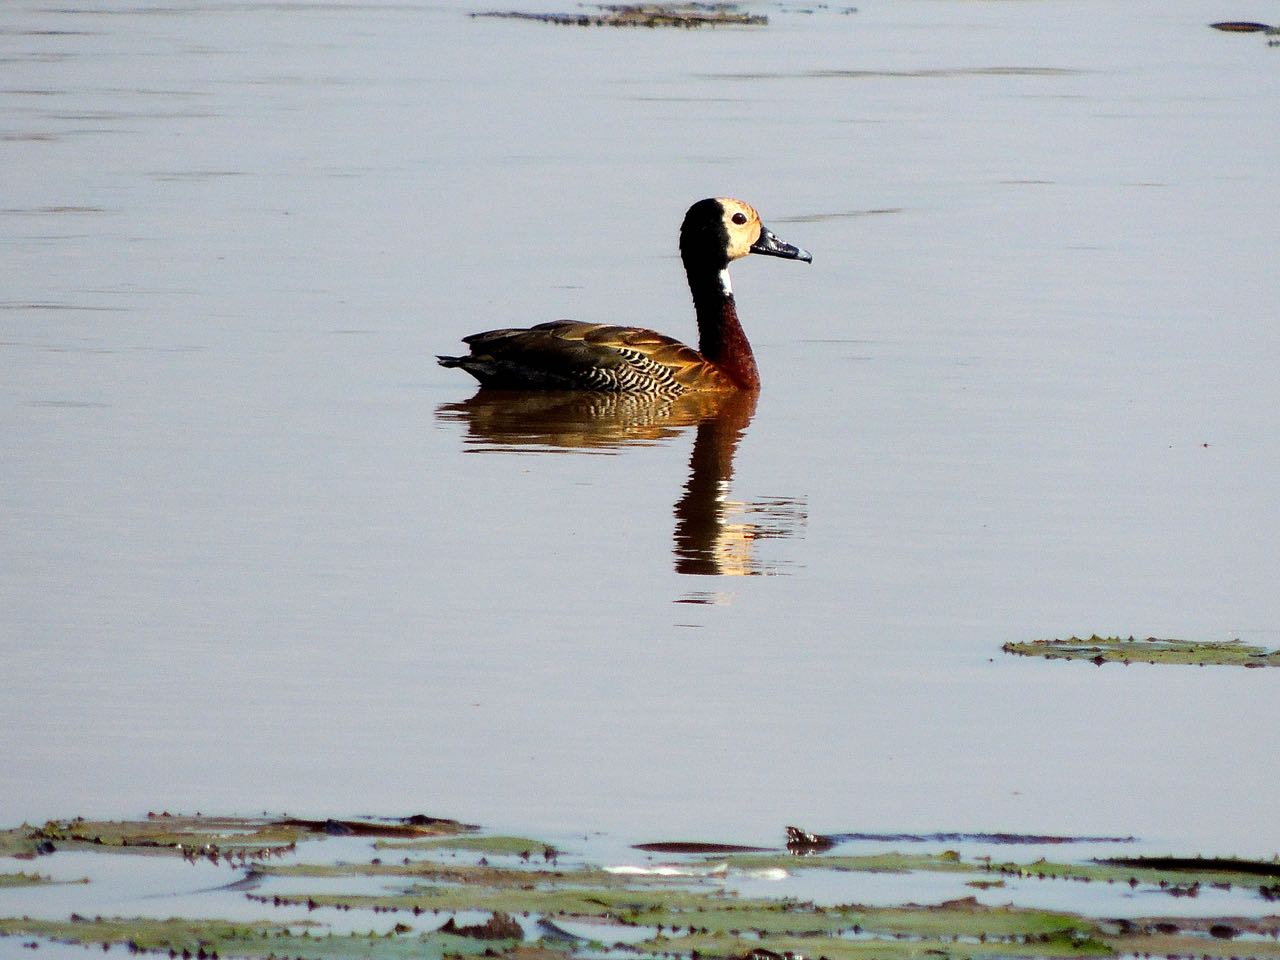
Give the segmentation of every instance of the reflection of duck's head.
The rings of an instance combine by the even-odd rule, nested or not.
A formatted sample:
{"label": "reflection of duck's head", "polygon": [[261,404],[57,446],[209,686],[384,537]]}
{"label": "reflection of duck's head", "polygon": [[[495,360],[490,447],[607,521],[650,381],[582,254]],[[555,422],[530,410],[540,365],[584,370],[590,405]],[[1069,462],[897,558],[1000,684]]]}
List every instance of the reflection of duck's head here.
{"label": "reflection of duck's head", "polygon": [[674,339],[647,329],[562,320],[519,329],[496,329],[463,338],[472,350],[467,357],[439,356],[442,366],[465,369],[487,387],[519,390],[538,389],[581,390],[673,396],[690,392],[718,392],[759,389],[760,379],[752,351],[738,319],[728,268],[729,263],[752,253],[811,262],[810,253],[778,239],[762,223],[755,209],[743,201],[725,197],[700,200],[687,210],[680,232],[680,250],[695,308],[700,337],[697,351]]}

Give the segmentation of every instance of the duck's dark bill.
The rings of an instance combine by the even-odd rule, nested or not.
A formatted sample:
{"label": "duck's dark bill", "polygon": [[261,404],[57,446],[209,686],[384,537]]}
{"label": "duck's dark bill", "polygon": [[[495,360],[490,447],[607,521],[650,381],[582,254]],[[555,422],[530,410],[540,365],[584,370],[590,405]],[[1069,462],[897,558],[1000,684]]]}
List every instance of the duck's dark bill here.
{"label": "duck's dark bill", "polygon": [[750,248],[752,253],[774,256],[791,259],[796,259],[806,262],[812,262],[812,256],[808,251],[781,240],[766,228],[762,228],[760,237]]}

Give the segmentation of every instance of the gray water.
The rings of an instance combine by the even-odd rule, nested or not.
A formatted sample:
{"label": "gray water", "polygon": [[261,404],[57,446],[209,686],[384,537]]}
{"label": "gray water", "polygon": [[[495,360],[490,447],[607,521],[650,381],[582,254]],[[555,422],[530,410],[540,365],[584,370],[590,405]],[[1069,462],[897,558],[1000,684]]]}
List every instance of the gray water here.
{"label": "gray water", "polygon": [[[1258,36],[1211,32],[1208,20],[1276,17],[1262,0],[1119,5],[1107,0],[871,0],[854,13],[772,4],[767,29],[706,31],[591,30],[466,17],[477,4],[197,2],[88,3],[18,0],[0,18],[0,811],[5,822],[158,810],[431,813],[502,827],[777,843],[785,822],[823,831],[980,830],[1120,834],[1177,852],[1274,854],[1280,680],[1275,671],[1045,663],[1001,655],[1002,642],[1097,632],[1280,644],[1278,384],[1280,55]],[[814,252],[813,266],[756,258],[735,265],[735,291],[766,382],[757,405],[720,410],[475,403],[470,378],[433,362],[473,331],[567,317],[644,325],[695,339],[674,232],[692,200],[727,193],[752,202],[775,233]]]}

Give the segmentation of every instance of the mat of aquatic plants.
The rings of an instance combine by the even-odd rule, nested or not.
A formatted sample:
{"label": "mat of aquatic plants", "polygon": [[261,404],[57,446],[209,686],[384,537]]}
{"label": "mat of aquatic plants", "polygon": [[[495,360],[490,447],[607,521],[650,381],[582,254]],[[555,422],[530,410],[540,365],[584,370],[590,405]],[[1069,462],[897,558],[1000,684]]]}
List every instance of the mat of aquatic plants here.
{"label": "mat of aquatic plants", "polygon": [[[480,956],[528,960],[677,957],[765,960],[944,957],[1280,957],[1280,859],[1125,855],[1056,860],[1006,858],[1009,849],[1131,845],[1134,838],[993,834],[814,834],[789,826],[775,849],[677,839],[612,848],[611,856],[594,856],[537,838],[492,834],[472,825],[435,817],[331,819],[183,816],[160,813],[132,822],[74,819],[0,830],[0,939],[35,950],[67,944],[186,958],[434,958]],[[215,872],[221,882],[196,889],[206,900],[188,916],[175,915],[164,895],[121,899],[121,869]],[[944,899],[865,903],[853,896],[888,877],[926,891],[937,876],[969,892]],[[1056,884],[1060,891],[1097,890],[1101,909],[1086,911],[1027,905]],[[111,890],[89,877],[67,879],[61,861],[91,873],[111,857]],[[1137,896],[1150,913],[1114,915],[1107,908]],[[98,903],[145,903],[136,915],[104,914]],[[1210,916],[1201,906],[1216,896],[1234,905],[1233,912]],[[868,840],[925,850],[858,852]]]}
{"label": "mat of aquatic plants", "polygon": [[1099,666],[1106,663],[1138,663],[1207,666],[1237,666],[1252,668],[1280,666],[1280,652],[1242,643],[1238,640],[1223,642],[1196,642],[1150,637],[1145,639],[1110,637],[1105,638],[1095,635],[1085,639],[1075,637],[1003,644],[1003,651],[1010,654],[1067,660],[1087,660]]}
{"label": "mat of aquatic plants", "polygon": [[744,12],[735,3],[657,3],[653,4],[600,4],[581,11],[558,13],[510,11],[490,11],[471,13],[472,17],[519,19],[574,26],[656,27],[672,27],[691,28],[711,26],[762,26],[768,23],[767,15]]}

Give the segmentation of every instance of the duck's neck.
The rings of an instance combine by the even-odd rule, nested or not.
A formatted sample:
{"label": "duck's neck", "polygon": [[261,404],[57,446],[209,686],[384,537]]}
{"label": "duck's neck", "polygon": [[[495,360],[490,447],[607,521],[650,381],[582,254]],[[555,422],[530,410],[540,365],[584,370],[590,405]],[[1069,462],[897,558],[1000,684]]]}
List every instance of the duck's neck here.
{"label": "duck's neck", "polygon": [[700,336],[699,350],[705,358],[713,363],[742,390],[757,390],[760,385],[758,370],[752,350],[738,318],[727,269],[709,268],[686,262],[686,272],[693,297]]}

